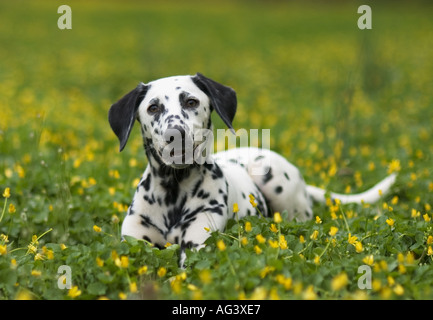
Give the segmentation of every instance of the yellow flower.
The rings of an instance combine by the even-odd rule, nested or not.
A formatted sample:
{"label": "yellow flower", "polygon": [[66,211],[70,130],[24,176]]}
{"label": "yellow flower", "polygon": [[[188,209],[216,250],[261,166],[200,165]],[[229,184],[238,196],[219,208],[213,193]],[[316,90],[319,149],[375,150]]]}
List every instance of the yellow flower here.
{"label": "yellow flower", "polygon": [[12,214],[16,212],[16,209],[14,205],[12,204],[10,204],[9,207],[8,211],[11,215]]}
{"label": "yellow flower", "polygon": [[210,271],[211,270],[205,269],[201,271],[200,270],[199,277],[200,279],[203,284],[207,284],[211,283],[212,279],[212,275]]}
{"label": "yellow flower", "polygon": [[281,249],[283,250],[288,248],[288,245],[286,240],[284,236],[285,235],[280,235],[279,240],[279,244]]}
{"label": "yellow flower", "polygon": [[315,219],[315,223],[317,224],[321,224],[322,222],[322,221],[319,216],[316,216]]}
{"label": "yellow flower", "polygon": [[5,189],[3,193],[3,197],[5,198],[9,198],[10,196],[10,189],[9,187]]}
{"label": "yellow flower", "polygon": [[6,255],[7,253],[7,245],[0,245],[0,255]]}
{"label": "yellow flower", "polygon": [[252,228],[252,226],[250,222],[248,220],[245,224],[245,231],[247,232],[251,232]]}
{"label": "yellow flower", "polygon": [[129,265],[129,260],[127,256],[121,256],[120,261],[120,267],[125,268],[127,268]]}
{"label": "yellow flower", "polygon": [[316,255],[314,259],[314,263],[317,265],[321,264],[320,263],[320,256],[318,256]]}
{"label": "yellow flower", "polygon": [[390,218],[386,220],[386,223],[390,226],[392,227],[394,225],[395,221],[394,219]]}
{"label": "yellow flower", "polygon": [[79,290],[77,286],[73,286],[70,290],[69,288],[68,295],[68,297],[72,298],[76,298],[77,297],[80,295],[81,295],[81,290]]}
{"label": "yellow flower", "polygon": [[305,239],[303,235],[300,235],[299,239],[300,243],[305,243]]}
{"label": "yellow flower", "polygon": [[256,245],[255,244],[254,249],[256,253],[257,254],[258,254],[262,253],[262,249],[258,246]]}
{"label": "yellow flower", "polygon": [[338,291],[344,288],[348,283],[348,277],[346,273],[344,272],[336,276],[332,279],[331,286],[333,290]]}
{"label": "yellow flower", "polygon": [[239,210],[238,204],[236,203],[234,203],[233,206],[233,213],[237,213]]}
{"label": "yellow flower", "polygon": [[121,292],[118,294],[118,295],[121,300],[126,300],[127,299],[127,295],[125,293]]}
{"label": "yellow flower", "polygon": [[275,240],[270,239],[268,240],[270,247],[274,248],[278,248],[279,246],[279,242]]}
{"label": "yellow flower", "polygon": [[266,238],[264,237],[260,234],[259,233],[256,237],[256,240],[260,243],[264,243],[266,242]]}
{"label": "yellow flower", "polygon": [[349,232],[348,241],[349,243],[353,245],[355,245],[357,241],[357,237],[355,236],[351,236],[351,235]]}
{"label": "yellow flower", "polygon": [[317,299],[317,295],[314,291],[314,289],[313,285],[311,285],[307,287],[303,294],[303,299],[308,300],[313,300]]}
{"label": "yellow flower", "polygon": [[165,267],[160,267],[157,272],[157,275],[160,277],[164,277],[166,275],[167,271]]}
{"label": "yellow flower", "polygon": [[335,236],[339,229],[337,227],[331,226],[329,233],[330,236]]}
{"label": "yellow flower", "polygon": [[357,253],[359,253],[363,252],[364,248],[363,250],[363,246],[361,242],[359,241],[358,240],[355,244],[355,249]]}
{"label": "yellow flower", "polygon": [[394,172],[397,172],[401,170],[400,162],[401,161],[397,159],[393,159],[389,165],[388,168],[388,174],[390,174]]}
{"label": "yellow flower", "polygon": [[37,270],[32,270],[31,273],[32,276],[37,277],[41,276],[42,272],[41,274],[41,271]]}
{"label": "yellow flower", "polygon": [[317,240],[319,233],[319,231],[318,230],[314,230],[310,237],[310,239],[315,240]]}
{"label": "yellow flower", "polygon": [[427,244],[432,244],[433,242],[433,236],[429,235],[427,239]]}
{"label": "yellow flower", "polygon": [[274,215],[274,217],[273,218],[275,223],[277,223],[277,224],[282,222],[282,218],[280,213],[279,212],[275,212]]}
{"label": "yellow flower", "polygon": [[148,268],[147,266],[143,266],[138,269],[138,274],[141,275],[147,273],[148,269]]}
{"label": "yellow flower", "polygon": [[241,242],[242,245],[245,246],[248,244],[248,239],[246,237],[242,237]]}
{"label": "yellow flower", "polygon": [[413,208],[412,208],[411,212],[411,216],[412,218],[416,218],[416,217],[420,216],[420,212]]}
{"label": "yellow flower", "polygon": [[101,232],[102,229],[96,225],[94,225],[93,228],[94,231],[98,233]]}
{"label": "yellow flower", "polygon": [[430,256],[432,256],[433,254],[433,250],[432,246],[429,246],[427,251],[427,255]]}
{"label": "yellow flower", "polygon": [[404,288],[399,284],[397,284],[394,288],[393,290],[395,294],[400,296],[404,294]]}
{"label": "yellow flower", "polygon": [[8,243],[9,242],[8,237],[8,235],[2,234],[0,236],[0,240],[4,242],[4,243]]}
{"label": "yellow flower", "polygon": [[427,213],[423,215],[424,220],[427,222],[431,221],[431,219]]}
{"label": "yellow flower", "polygon": [[129,288],[130,286],[130,291],[131,293],[135,293],[139,290],[137,290],[137,286],[136,282],[131,282]]}
{"label": "yellow flower", "polygon": [[361,260],[366,264],[372,266],[374,263],[374,257],[373,255],[369,255],[363,258],[365,259]]}
{"label": "yellow flower", "polygon": [[278,229],[277,229],[275,224],[271,224],[270,229],[272,232],[277,233],[278,231]]}
{"label": "yellow flower", "polygon": [[251,193],[249,196],[251,205],[255,208],[257,205],[256,201],[255,203],[255,198]]}
{"label": "yellow flower", "polygon": [[221,238],[219,241],[218,239],[216,246],[217,244],[217,248],[221,251],[222,251],[226,250],[226,246],[223,240]]}
{"label": "yellow flower", "polygon": [[66,245],[62,243],[63,244],[60,244],[61,251],[62,250],[64,250],[68,247]]}
{"label": "yellow flower", "polygon": [[99,257],[97,257],[96,260],[96,262],[99,267],[103,267],[104,265],[104,260],[103,260]]}

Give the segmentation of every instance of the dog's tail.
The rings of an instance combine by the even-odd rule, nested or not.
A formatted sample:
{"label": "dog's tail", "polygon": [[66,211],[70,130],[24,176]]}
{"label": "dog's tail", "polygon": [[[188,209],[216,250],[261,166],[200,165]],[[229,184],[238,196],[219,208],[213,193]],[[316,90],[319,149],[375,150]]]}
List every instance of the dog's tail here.
{"label": "dog's tail", "polygon": [[[348,203],[373,203],[377,202],[380,198],[388,192],[396,180],[397,174],[393,173],[385,178],[374,186],[364,192],[356,194],[341,194],[330,192],[329,195],[332,199],[339,199],[343,204]],[[326,198],[327,192],[323,189],[313,186],[307,184],[307,191],[314,201],[321,203],[326,203]]]}

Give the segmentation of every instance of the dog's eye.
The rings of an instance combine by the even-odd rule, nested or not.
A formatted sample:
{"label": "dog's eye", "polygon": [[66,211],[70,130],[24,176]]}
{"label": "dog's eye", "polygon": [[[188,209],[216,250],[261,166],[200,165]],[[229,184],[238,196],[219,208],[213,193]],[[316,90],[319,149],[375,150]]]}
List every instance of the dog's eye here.
{"label": "dog's eye", "polygon": [[147,109],[148,113],[153,114],[157,112],[158,112],[159,108],[159,106],[155,104],[150,105]]}
{"label": "dog's eye", "polygon": [[189,108],[194,108],[198,106],[199,102],[198,100],[194,99],[188,99],[186,102],[186,107]]}

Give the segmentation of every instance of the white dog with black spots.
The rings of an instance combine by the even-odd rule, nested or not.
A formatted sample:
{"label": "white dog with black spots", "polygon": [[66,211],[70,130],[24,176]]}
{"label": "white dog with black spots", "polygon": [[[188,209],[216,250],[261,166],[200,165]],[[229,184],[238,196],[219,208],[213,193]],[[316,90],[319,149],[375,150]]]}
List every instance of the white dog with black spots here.
{"label": "white dog with black spots", "polygon": [[[197,73],[193,76],[177,76],[160,79],[146,84],[142,83],[111,106],[109,113],[109,122],[120,143],[120,152],[125,147],[135,120],[140,126],[148,163],[122,225],[122,235],[144,239],[161,248],[168,242],[179,244],[181,249],[181,266],[185,265],[185,248],[202,248],[211,231],[223,231],[228,220],[234,217],[233,204],[238,206],[237,218],[257,214],[257,208],[265,217],[287,209],[290,219],[305,221],[313,217],[313,201],[326,202],[325,190],[306,184],[299,170],[280,155],[270,150],[250,147],[236,148],[214,154],[207,152],[213,142],[206,133],[212,132],[211,112],[215,111],[233,132],[232,122],[236,112],[237,100],[234,90]],[[395,181],[396,175],[392,174],[364,193],[351,195],[330,193],[331,198],[337,198],[343,203],[373,203],[380,199],[380,189],[384,195]],[[258,206],[252,208],[250,194]]]}

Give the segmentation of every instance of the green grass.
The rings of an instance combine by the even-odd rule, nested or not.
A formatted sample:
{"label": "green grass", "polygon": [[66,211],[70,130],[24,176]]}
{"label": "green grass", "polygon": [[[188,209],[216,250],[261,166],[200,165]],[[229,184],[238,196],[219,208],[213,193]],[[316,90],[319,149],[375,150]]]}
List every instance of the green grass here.
{"label": "green grass", "polygon": [[[373,29],[362,31],[356,27],[358,2],[331,4],[316,2],[285,4],[278,2],[189,2],[162,4],[151,2],[72,2],[72,30],[58,30],[57,2],[16,1],[0,3],[0,191],[10,188],[10,198],[0,197],[0,275],[0,298],[73,299],[121,298],[198,299],[310,299],[431,299],[433,280],[431,246],[433,193],[431,120],[433,116],[432,80],[433,54],[430,49],[433,36],[433,23],[427,3],[372,3]],[[393,160],[400,164],[398,181],[390,194],[374,205],[316,205],[313,209],[322,222],[276,222],[256,217],[229,222],[226,232],[212,234],[204,250],[188,253],[187,269],[178,269],[179,248],[175,244],[161,251],[146,243],[129,238],[122,243],[119,230],[137,180],[145,168],[146,162],[138,129],[133,132],[125,150],[121,154],[107,120],[109,106],[140,82],[178,74],[193,74],[198,71],[237,90],[239,104],[234,128],[271,128],[271,147],[299,167],[308,183],[339,191],[361,192],[385,176]],[[71,266],[73,284],[79,292],[58,289],[57,283],[61,264]],[[363,290],[358,288],[358,267],[371,263],[373,289]],[[349,234],[362,244],[362,249],[349,242]],[[339,228],[335,235],[329,235],[331,227]],[[223,127],[222,121],[215,117],[217,127]],[[15,207],[15,212],[9,213],[9,204]],[[245,223],[251,223],[251,231],[246,230]],[[36,251],[28,250],[32,242]]]}

